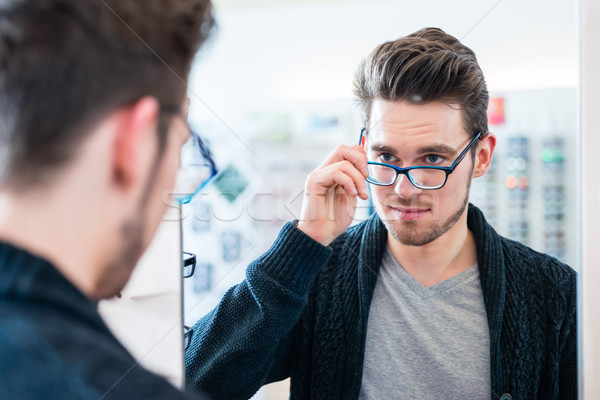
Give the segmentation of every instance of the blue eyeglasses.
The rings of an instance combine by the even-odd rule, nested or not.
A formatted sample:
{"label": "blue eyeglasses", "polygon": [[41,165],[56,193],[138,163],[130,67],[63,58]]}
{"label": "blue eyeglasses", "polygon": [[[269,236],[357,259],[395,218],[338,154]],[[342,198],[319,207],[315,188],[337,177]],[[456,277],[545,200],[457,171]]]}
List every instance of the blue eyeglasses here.
{"label": "blue eyeglasses", "polygon": [[175,107],[163,107],[161,111],[174,114],[181,118],[190,131],[190,137],[181,150],[180,166],[178,170],[174,189],[171,198],[182,204],[189,203],[196,194],[210,182],[213,177],[217,175],[218,170],[209,150],[198,135],[190,127],[185,116],[181,113],[180,109]]}
{"label": "blue eyeglasses", "polygon": [[[369,175],[365,180],[370,183],[381,186],[390,186],[394,184],[400,174],[406,175],[411,183],[417,188],[427,190],[433,190],[442,188],[445,184],[449,175],[452,173],[464,158],[468,151],[475,142],[482,137],[482,133],[478,132],[475,136],[449,167],[433,166],[416,166],[401,168],[391,164],[375,162],[368,162]],[[358,145],[362,145],[365,132],[365,128],[362,128]]]}

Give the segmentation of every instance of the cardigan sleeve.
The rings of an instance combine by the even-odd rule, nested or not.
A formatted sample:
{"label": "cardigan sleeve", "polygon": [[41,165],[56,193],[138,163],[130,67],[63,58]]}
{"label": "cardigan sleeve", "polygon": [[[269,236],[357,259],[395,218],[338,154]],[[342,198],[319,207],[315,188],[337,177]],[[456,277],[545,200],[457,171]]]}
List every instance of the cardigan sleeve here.
{"label": "cardigan sleeve", "polygon": [[228,290],[216,308],[194,325],[190,344],[185,354],[185,368],[186,384],[189,389],[200,390],[215,399],[248,399],[264,384],[288,377],[294,330],[306,304],[311,283],[318,272],[327,262],[331,254],[331,248],[322,246],[303,233],[291,223],[287,223],[270,249],[247,268],[245,280]]}

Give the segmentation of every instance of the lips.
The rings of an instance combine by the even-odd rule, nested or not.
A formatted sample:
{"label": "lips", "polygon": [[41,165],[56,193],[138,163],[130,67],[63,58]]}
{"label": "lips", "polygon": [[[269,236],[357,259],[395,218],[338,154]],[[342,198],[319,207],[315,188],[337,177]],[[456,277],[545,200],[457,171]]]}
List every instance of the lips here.
{"label": "lips", "polygon": [[412,221],[413,220],[417,220],[423,218],[430,210],[429,208],[425,208],[403,207],[394,207],[390,206],[390,207],[398,217],[399,219],[404,220]]}

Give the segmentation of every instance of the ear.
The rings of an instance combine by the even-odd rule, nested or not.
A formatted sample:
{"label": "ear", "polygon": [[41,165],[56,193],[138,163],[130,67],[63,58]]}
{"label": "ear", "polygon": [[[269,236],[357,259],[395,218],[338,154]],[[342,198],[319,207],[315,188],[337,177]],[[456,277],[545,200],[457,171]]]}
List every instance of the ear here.
{"label": "ear", "polygon": [[496,143],[496,138],[494,134],[489,132],[481,139],[476,151],[475,162],[473,173],[472,177],[474,178],[482,176],[486,173],[490,166],[492,161],[492,157],[495,149]]}
{"label": "ear", "polygon": [[189,97],[187,97],[184,101],[181,108],[182,110],[183,115],[185,118],[187,120],[189,112],[189,107],[190,109],[191,102]]}
{"label": "ear", "polygon": [[116,126],[113,157],[113,175],[115,184],[125,190],[135,183],[147,168],[145,161],[148,157],[149,144],[154,143],[151,139],[155,137],[160,106],[157,100],[152,97],[144,97],[132,105],[119,110],[115,116]]}

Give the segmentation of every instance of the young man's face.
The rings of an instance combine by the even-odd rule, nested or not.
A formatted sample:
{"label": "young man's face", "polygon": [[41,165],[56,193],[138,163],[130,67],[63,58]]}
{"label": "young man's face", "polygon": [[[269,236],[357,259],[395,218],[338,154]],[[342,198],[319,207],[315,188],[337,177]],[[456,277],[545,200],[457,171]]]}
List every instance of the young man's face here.
{"label": "young man's face", "polygon": [[[367,160],[391,164],[399,167],[422,166],[450,166],[464,148],[468,145],[475,132],[466,132],[463,125],[462,112],[441,102],[433,102],[425,104],[413,104],[405,101],[395,102],[375,100],[372,106],[366,146]],[[467,155],[448,178],[444,187],[436,190],[423,190],[416,187],[409,181],[406,175],[399,175],[393,186],[383,186],[371,185],[375,209],[394,239],[405,245],[420,246],[430,243],[451,229],[460,220],[465,221],[465,212],[474,164],[471,154]]]}
{"label": "young man's face", "polygon": [[147,226],[143,243],[145,249],[150,243],[153,238],[164,215],[167,207],[171,201],[170,197],[173,193],[177,173],[180,163],[180,158],[182,147],[189,138],[191,133],[189,128],[184,118],[178,115],[168,116],[170,120],[169,129],[165,143],[165,147],[164,151],[160,156],[159,165],[154,176],[151,179],[147,202],[148,204],[145,217]]}
{"label": "young man's face", "polygon": [[[170,118],[169,129],[163,152],[159,157],[157,145],[148,150],[153,161],[149,165],[149,174],[145,175],[143,196],[139,201],[137,209],[121,226],[121,247],[105,271],[105,286],[110,295],[117,293],[125,286],[135,266],[146,249],[150,244],[158,228],[169,203],[169,195],[173,193],[173,189],[180,161],[181,148],[190,136],[190,131],[183,118],[174,116]],[[159,162],[155,169],[150,165]],[[158,144],[158,133],[156,133],[156,144]]]}

